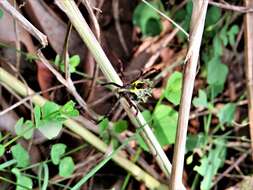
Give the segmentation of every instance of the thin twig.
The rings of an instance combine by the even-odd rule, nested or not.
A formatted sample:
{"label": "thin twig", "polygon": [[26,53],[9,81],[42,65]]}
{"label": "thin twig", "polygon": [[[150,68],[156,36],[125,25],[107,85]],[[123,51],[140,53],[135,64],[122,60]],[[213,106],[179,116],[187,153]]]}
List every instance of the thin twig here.
{"label": "thin twig", "polygon": [[[251,149],[253,150],[253,50],[253,24],[253,13],[247,13],[245,16],[244,24],[245,50],[245,70],[247,82],[247,86],[248,108],[249,126],[250,130],[251,144]],[[253,1],[251,0],[245,0],[246,7],[247,6],[253,6]],[[252,160],[253,158],[253,152],[252,153]]]}
{"label": "thin twig", "polygon": [[209,0],[209,4],[216,6],[223,9],[234,11],[243,13],[252,12],[253,12],[253,7],[252,9],[249,5],[249,7],[239,6],[233,5],[226,3],[227,4],[211,1],[213,0]]}
{"label": "thin twig", "polygon": [[76,89],[72,82],[70,81],[66,81],[58,71],[49,63],[40,50],[39,49],[37,54],[40,59],[45,66],[56,76],[57,80],[63,84],[71,94],[75,97],[77,101],[87,113],[91,116],[93,120],[97,121],[98,119],[98,115],[88,107],[84,100],[81,97],[76,90]]}
{"label": "thin twig", "polygon": [[41,43],[44,48],[48,44],[47,37],[36,28],[21,14],[6,0],[1,0],[0,2],[0,6],[7,12],[11,15],[13,16],[13,18],[20,22],[21,25]]}
{"label": "thin twig", "polygon": [[193,11],[191,21],[191,27],[190,44],[186,58],[186,62],[184,70],[184,77],[182,91],[179,113],[176,140],[174,149],[172,173],[171,182],[170,186],[171,190],[182,190],[181,183],[182,185],[182,180],[184,164],[185,148],[187,132],[189,116],[190,112],[192,95],[193,91],[196,74],[197,67],[198,63],[199,53],[202,37],[207,9],[208,5],[208,0],[193,0]]}
{"label": "thin twig", "polygon": [[112,9],[113,17],[115,21],[115,25],[118,36],[121,44],[126,55],[129,56],[129,52],[124,38],[122,30],[120,25],[120,21],[119,6],[119,0],[112,0]]}
{"label": "thin twig", "polygon": [[[85,6],[88,12],[92,22],[92,24],[94,28],[94,32],[97,39],[100,44],[101,42],[101,34],[100,27],[98,21],[96,17],[98,17],[98,14],[95,15],[93,11],[93,10],[90,5],[90,1],[88,0],[82,0],[82,2]],[[94,67],[93,70],[93,79],[90,84],[89,91],[87,97],[87,103],[93,97],[95,90],[96,81],[98,77],[99,71],[98,65],[95,63],[94,58],[93,58],[89,55],[88,54],[88,58],[89,58],[93,59],[91,60]],[[98,8],[100,9],[103,4],[103,0],[102,2],[101,1]],[[90,55],[90,52],[88,52],[89,53]]]}
{"label": "thin twig", "polygon": [[157,12],[162,16],[168,20],[174,25],[182,32],[188,37],[186,38],[189,38],[189,34],[179,25],[173,20],[165,14],[153,6],[148,2],[145,0],[141,0],[151,8]]}

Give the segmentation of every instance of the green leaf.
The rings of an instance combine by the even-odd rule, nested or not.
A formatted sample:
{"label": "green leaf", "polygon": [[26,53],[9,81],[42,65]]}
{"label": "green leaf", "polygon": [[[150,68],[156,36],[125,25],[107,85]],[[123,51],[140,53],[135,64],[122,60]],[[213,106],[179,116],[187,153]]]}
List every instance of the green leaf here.
{"label": "green leaf", "polygon": [[24,120],[23,118],[20,118],[17,122],[15,126],[15,130],[16,134],[23,137],[28,140],[29,138],[30,140],[33,134],[34,130],[33,128],[34,126],[32,122],[33,121],[28,120],[24,123],[23,124]]}
{"label": "green leaf", "polygon": [[60,113],[69,117],[75,117],[79,115],[78,109],[77,111],[75,108],[75,102],[71,100],[69,101],[64,105],[63,106],[62,108],[61,106]]}
{"label": "green leaf", "polygon": [[57,137],[60,132],[61,132],[62,128],[62,122],[52,121],[42,120],[44,121],[40,121],[39,128],[38,128],[41,133],[48,139],[49,139],[49,140],[54,138]]}
{"label": "green leaf", "polygon": [[54,64],[59,67],[61,62],[61,60],[60,55],[57,54],[54,61]]}
{"label": "green leaf", "polygon": [[63,177],[67,177],[71,176],[71,175],[73,172],[75,168],[74,168],[75,166],[72,158],[70,157],[66,157],[64,158],[60,161],[59,170],[59,175]]}
{"label": "green leaf", "polygon": [[222,15],[221,14],[221,9],[217,7],[213,6],[209,8],[207,12],[206,21],[205,20],[206,24],[206,27],[210,27],[212,25],[216,24],[218,22]]}
{"label": "green leaf", "polygon": [[203,190],[208,190],[211,188],[212,182],[213,177],[217,174],[218,169],[223,166],[225,160],[226,154],[226,143],[224,139],[216,139],[214,143],[214,148],[209,151],[208,156],[203,156],[200,161],[200,166],[195,166],[194,169],[196,171],[202,176],[203,176],[203,180],[202,180],[200,189]]}
{"label": "green leaf", "polygon": [[216,34],[213,40],[214,55],[214,56],[218,56],[222,55],[223,47],[222,46],[222,42],[219,36],[217,35]]}
{"label": "green leaf", "polygon": [[167,85],[165,90],[164,95],[168,101],[172,102],[174,105],[178,105],[180,102],[182,86],[182,80],[183,76],[182,73],[175,71],[170,77],[167,82]]}
{"label": "green leaf", "polygon": [[[160,18],[160,15],[154,10],[146,4],[142,2],[135,8],[133,15],[133,21],[134,25],[139,26],[143,35],[146,36],[154,36],[159,35],[162,30],[162,26]],[[159,9],[159,6],[162,6],[160,2],[158,1],[153,1],[155,2],[150,2],[151,5]]]}
{"label": "green leaf", "polygon": [[166,105],[162,105],[162,104],[157,106],[153,114],[154,124],[153,123],[154,128],[154,132],[158,140],[162,146],[170,144],[173,144],[175,141],[177,125],[178,113],[170,107]]}
{"label": "green leaf", "polygon": [[207,96],[205,92],[206,91],[204,91],[200,89],[198,92],[198,97],[195,97],[193,100],[193,105],[196,107],[204,107],[204,108],[208,107]]}
{"label": "green leaf", "polygon": [[36,128],[40,126],[38,126],[39,124],[39,123],[41,116],[41,110],[40,106],[36,105],[35,104],[34,110],[34,114],[35,124]]}
{"label": "green leaf", "polygon": [[213,100],[216,96],[222,92],[224,88],[224,84],[219,85],[211,84],[213,85],[209,85],[207,89],[207,91],[208,97],[209,97]]}
{"label": "green leaf", "polygon": [[70,57],[69,62],[70,65],[74,68],[76,68],[80,63],[80,56],[78,55],[72,55],[74,56]]}
{"label": "green leaf", "polygon": [[58,165],[60,162],[61,157],[64,155],[66,149],[66,145],[61,143],[57,143],[59,144],[54,144],[52,147],[50,154],[52,161],[54,165]]}
{"label": "green leaf", "polygon": [[224,27],[222,27],[221,31],[219,35],[219,36],[223,43],[224,47],[226,47],[228,43],[227,28],[225,25]]}
{"label": "green leaf", "polygon": [[101,136],[103,132],[107,129],[109,125],[109,121],[108,118],[104,118],[99,124],[99,132]]}
{"label": "green leaf", "polygon": [[56,114],[59,112],[60,106],[53,102],[49,101],[47,101],[42,107],[41,109],[42,115],[43,120],[45,118],[50,119],[50,115],[52,119],[56,119],[55,116],[59,116]]}
{"label": "green leaf", "polygon": [[136,137],[136,139],[138,143],[143,150],[147,152],[149,152],[149,148],[148,147],[143,139],[140,134],[137,134]]}
{"label": "green leaf", "polygon": [[236,109],[236,104],[232,103],[230,103],[226,104],[221,110],[219,110],[218,115],[219,121],[220,119],[221,124],[231,124],[234,118],[234,116]]}
{"label": "green leaf", "polygon": [[4,155],[5,149],[4,145],[2,144],[0,144],[0,157]]}
{"label": "green leaf", "polygon": [[207,75],[207,80],[208,84],[213,85],[223,85],[225,82],[227,77],[228,71],[228,67],[224,64],[222,64],[219,57],[214,57],[208,62]]}
{"label": "green leaf", "polygon": [[13,172],[11,173],[14,173],[17,179],[16,190],[32,190],[33,188],[33,184],[31,178],[28,177],[21,174],[21,173],[17,168],[13,168],[11,171]]}
{"label": "green leaf", "polygon": [[27,151],[19,144],[17,144],[13,146],[12,145],[11,150],[13,158],[17,161],[17,167],[25,167],[29,165],[29,155]]}
{"label": "green leaf", "polygon": [[128,128],[128,124],[127,121],[123,120],[120,120],[115,123],[114,124],[114,131],[117,133],[121,133],[127,129]]}
{"label": "green leaf", "polygon": [[239,27],[237,25],[233,25],[230,29],[227,34],[228,35],[229,43],[232,47],[233,46],[235,45],[235,38],[237,34],[239,31]]}
{"label": "green leaf", "polygon": [[186,147],[186,153],[190,151],[193,151],[195,149],[201,148],[206,145],[206,144],[208,140],[208,138],[204,135],[205,134],[201,132],[201,133],[195,135],[191,135],[191,134],[187,136]]}

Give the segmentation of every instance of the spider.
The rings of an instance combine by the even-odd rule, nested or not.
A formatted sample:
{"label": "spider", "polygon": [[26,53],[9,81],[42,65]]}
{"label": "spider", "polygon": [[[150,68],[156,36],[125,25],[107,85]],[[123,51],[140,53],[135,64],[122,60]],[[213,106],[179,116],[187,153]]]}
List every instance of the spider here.
{"label": "spider", "polygon": [[[130,106],[130,107],[134,107],[137,111],[138,110],[136,106],[131,102],[134,101],[137,103],[145,103],[151,95],[152,91],[153,83],[150,79],[144,78],[151,74],[157,71],[156,69],[151,69],[144,73],[142,71],[139,76],[134,80],[129,83],[123,84],[122,86],[112,82],[102,84],[102,86],[112,85],[116,87],[115,92],[116,93],[121,97],[124,97],[128,102]],[[114,110],[115,109],[114,107],[109,111],[111,112],[107,113],[105,117],[109,117]],[[136,116],[137,114],[139,112],[136,112]]]}

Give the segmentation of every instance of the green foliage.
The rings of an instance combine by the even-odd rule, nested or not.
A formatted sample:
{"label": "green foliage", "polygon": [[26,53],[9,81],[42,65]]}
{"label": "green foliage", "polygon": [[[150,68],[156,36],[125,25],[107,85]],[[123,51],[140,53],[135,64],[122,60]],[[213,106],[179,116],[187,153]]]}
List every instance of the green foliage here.
{"label": "green foliage", "polygon": [[[183,9],[178,10],[175,14],[174,18],[177,23],[180,23],[180,25],[185,31],[189,31],[189,29],[191,18],[193,6],[192,1],[188,1],[185,8]],[[183,42],[187,40],[187,38],[183,32],[181,31],[179,31],[177,35],[179,38],[180,42]]]}
{"label": "green foliage", "polygon": [[[69,72],[72,73],[76,72],[76,69],[77,67],[80,63],[80,59],[79,55],[74,55],[70,57],[69,60],[68,65],[69,63]],[[58,67],[59,67],[62,72],[65,72],[65,67],[64,62],[59,55],[56,55],[54,62],[54,64]]]}
{"label": "green foliage", "polygon": [[229,41],[229,44],[232,46],[236,45],[235,44],[235,38],[239,31],[239,27],[237,25],[233,25],[227,33]]}
{"label": "green foliage", "polygon": [[227,103],[229,104],[226,104],[223,108],[219,110],[218,115],[219,120],[221,123],[222,124],[231,124],[234,118],[235,113],[236,109],[236,104],[232,103]]}
{"label": "green foliage", "polygon": [[175,105],[178,105],[180,102],[182,87],[182,77],[183,79],[182,73],[176,71],[172,74],[167,82],[167,85],[165,90],[164,95],[167,100],[171,102]]}
{"label": "green foliage", "polygon": [[162,146],[170,144],[173,144],[175,141],[177,125],[178,113],[172,108],[170,106],[164,105],[161,104],[156,107],[152,116],[153,118],[154,124],[153,122],[154,132],[158,140]]}
{"label": "green foliage", "polygon": [[114,124],[114,131],[117,133],[121,133],[127,129],[128,125],[127,121],[123,120],[120,120],[115,123]]}
{"label": "green foliage", "polygon": [[[160,34],[162,30],[162,26],[160,18],[160,15],[154,10],[146,4],[142,2],[135,8],[133,15],[133,21],[134,25],[140,27],[141,31],[144,36],[155,36]],[[162,5],[160,1],[153,1],[149,3],[154,7],[158,9],[163,9]]]}
{"label": "green foliage", "polygon": [[79,112],[74,108],[75,104],[72,100],[71,100],[61,107],[53,102],[47,101],[40,109],[39,107],[35,107],[35,120],[36,126],[43,135],[49,139],[51,139],[57,136],[60,132],[62,128],[63,123],[67,118],[72,117],[78,116]]}
{"label": "green foliage", "polygon": [[199,107],[206,108],[208,107],[207,95],[205,91],[200,89],[198,92],[198,97],[195,97],[193,100],[193,104],[195,107]]}
{"label": "green foliage", "polygon": [[75,168],[75,165],[72,158],[70,157],[66,157],[64,158],[60,161],[59,168],[59,175],[63,177],[67,177],[71,176],[71,175],[73,172]]}
{"label": "green foliage", "polygon": [[23,137],[28,140],[29,138],[30,140],[33,134],[34,128],[33,122],[29,120],[27,120],[24,124],[24,118],[20,118],[17,122],[15,126],[15,130],[16,134]]}
{"label": "green foliage", "polygon": [[14,168],[10,171],[15,174],[17,180],[16,184],[17,182],[16,186],[16,190],[31,190],[33,189],[33,185],[32,180],[28,177],[22,174],[17,168]]}
{"label": "green foliage", "polygon": [[207,29],[207,30],[211,30],[213,28],[213,24],[214,25],[220,20],[221,16],[221,9],[217,7],[213,6],[212,6],[208,9],[206,17],[205,25]]}
{"label": "green foliage", "polygon": [[61,157],[64,155],[66,149],[66,145],[61,143],[57,143],[59,144],[54,144],[52,147],[50,154],[52,161],[54,165],[58,165],[60,162]]}
{"label": "green foliage", "polygon": [[223,85],[225,82],[227,77],[228,71],[228,69],[226,65],[222,64],[219,57],[214,57],[208,62],[207,75],[207,80],[208,84],[213,85]]}
{"label": "green foliage", "polygon": [[217,139],[214,141],[213,148],[209,151],[207,156],[203,156],[200,161],[200,166],[195,166],[194,169],[196,171],[202,176],[203,176],[203,179],[201,183],[201,190],[208,190],[210,189],[212,184],[212,180],[214,176],[217,172],[219,168],[223,166],[225,160],[226,154],[226,142],[225,140],[220,138],[221,139]]}
{"label": "green foliage", "polygon": [[17,162],[17,167],[22,167],[20,168],[28,166],[30,162],[29,161],[29,155],[27,151],[19,144],[17,144],[11,147],[11,152],[13,157]]}
{"label": "green foliage", "polygon": [[196,149],[204,147],[206,145],[208,138],[207,140],[207,136],[203,135],[205,134],[201,132],[201,133],[194,135],[188,135],[186,143],[186,152],[193,151],[195,150],[193,149]]}
{"label": "green foliage", "polygon": [[74,108],[75,104],[72,100],[61,106],[58,105],[53,102],[47,101],[41,108],[37,105],[35,105],[34,110],[34,123],[30,120],[26,120],[25,123],[23,118],[19,119],[15,126],[15,130],[16,134],[25,138],[26,139],[30,139],[32,136],[35,128],[37,128],[43,135],[49,139],[51,139],[57,136],[60,132],[64,121],[71,117],[75,117],[79,115],[79,111]]}

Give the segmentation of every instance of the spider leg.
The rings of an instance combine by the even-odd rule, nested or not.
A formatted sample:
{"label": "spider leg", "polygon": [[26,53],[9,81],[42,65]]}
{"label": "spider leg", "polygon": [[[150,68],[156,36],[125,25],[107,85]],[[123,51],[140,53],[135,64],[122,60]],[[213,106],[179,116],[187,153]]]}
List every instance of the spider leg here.
{"label": "spider leg", "polygon": [[125,99],[126,99],[129,104],[129,105],[131,109],[133,107],[136,111],[134,114],[136,117],[138,113],[138,109],[136,105],[134,104],[133,103],[131,99],[128,94],[124,94]]}
{"label": "spider leg", "polygon": [[107,82],[109,83],[102,83],[101,86],[104,86],[111,85],[115,86],[119,88],[123,88],[125,86],[122,86],[116,83],[112,82]]}
{"label": "spider leg", "polygon": [[96,122],[97,125],[101,123],[105,118],[109,118],[116,109],[118,107],[119,101],[117,101],[112,107],[106,114],[107,115],[104,115],[101,119]]}

